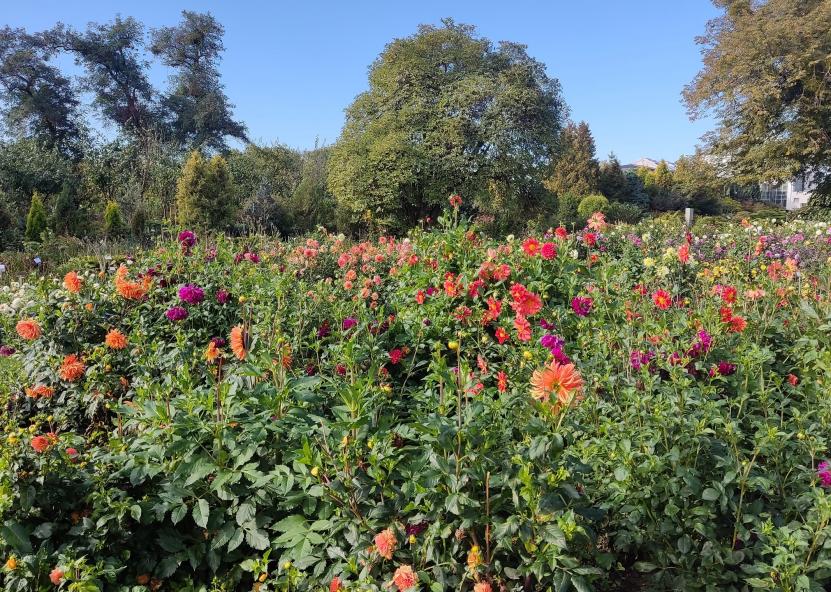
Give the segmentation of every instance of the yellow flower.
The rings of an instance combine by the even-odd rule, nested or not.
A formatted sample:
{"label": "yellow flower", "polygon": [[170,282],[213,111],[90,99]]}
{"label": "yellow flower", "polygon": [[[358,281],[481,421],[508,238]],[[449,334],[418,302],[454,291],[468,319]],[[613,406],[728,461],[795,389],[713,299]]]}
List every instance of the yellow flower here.
{"label": "yellow flower", "polygon": [[9,571],[13,571],[17,568],[18,564],[17,560],[15,556],[10,556],[7,561],[6,560],[5,566]]}
{"label": "yellow flower", "polygon": [[643,260],[643,265],[648,268],[650,268],[654,266],[655,265],[655,261],[652,257],[648,257]]}

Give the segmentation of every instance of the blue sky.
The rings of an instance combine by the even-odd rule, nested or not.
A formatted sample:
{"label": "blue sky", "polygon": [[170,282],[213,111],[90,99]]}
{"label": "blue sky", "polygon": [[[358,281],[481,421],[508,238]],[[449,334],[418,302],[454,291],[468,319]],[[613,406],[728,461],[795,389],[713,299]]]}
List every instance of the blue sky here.
{"label": "blue sky", "polygon": [[[625,164],[642,156],[674,160],[679,154],[691,154],[701,135],[713,126],[713,121],[689,122],[679,94],[700,68],[700,52],[693,39],[703,32],[706,20],[718,14],[709,0],[619,0],[475,2],[421,1],[260,2],[246,1],[188,2],[145,0],[140,2],[43,0],[13,3],[6,0],[0,23],[35,31],[50,27],[58,20],[80,29],[89,21],[108,21],[116,14],[135,17],[151,28],[176,24],[181,9],[211,11],[226,28],[222,77],[238,118],[247,124],[252,138],[263,143],[281,142],[301,149],[335,141],[343,124],[343,110],[366,85],[367,67],[391,39],[412,34],[420,23],[437,23],[446,16],[478,26],[479,33],[493,41],[508,40],[527,44],[529,54],[547,64],[549,74],[560,79],[572,118],[589,122],[601,159],[613,150]],[[153,69],[153,82],[163,87],[167,74],[161,66]]]}

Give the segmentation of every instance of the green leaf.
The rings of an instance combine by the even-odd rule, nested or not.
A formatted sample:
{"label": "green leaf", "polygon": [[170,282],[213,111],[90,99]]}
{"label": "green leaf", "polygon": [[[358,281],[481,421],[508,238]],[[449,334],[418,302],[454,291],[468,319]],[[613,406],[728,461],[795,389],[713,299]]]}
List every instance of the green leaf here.
{"label": "green leaf", "polygon": [[187,513],[187,505],[182,504],[173,509],[171,513],[171,520],[174,525],[179,523],[184,517]]}
{"label": "green leaf", "polygon": [[210,514],[210,509],[208,501],[204,499],[199,499],[193,507],[192,512],[192,516],[196,524],[204,529],[207,525]]}
{"label": "green leaf", "polygon": [[7,521],[0,529],[0,534],[6,542],[21,554],[28,554],[32,552],[32,547],[29,538],[29,534],[26,528],[17,522],[11,521]]}
{"label": "green leaf", "polygon": [[240,528],[236,528],[235,532],[231,537],[228,543],[227,550],[230,552],[237,548],[243,542],[244,536],[244,531]]}
{"label": "green leaf", "polygon": [[706,488],[702,493],[702,499],[706,501],[713,501],[719,499],[719,492],[712,488]]}
{"label": "green leaf", "polygon": [[643,573],[648,573],[653,571],[657,569],[656,565],[650,562],[643,561],[635,562],[633,566],[636,571]]}
{"label": "green leaf", "polygon": [[241,526],[249,522],[255,518],[256,512],[255,506],[247,502],[240,505],[236,513],[236,518],[237,524]]}
{"label": "green leaf", "polygon": [[629,472],[626,468],[622,466],[618,466],[614,471],[614,476],[617,481],[624,481],[629,477]]}
{"label": "green leaf", "polygon": [[266,533],[261,529],[252,529],[245,532],[245,539],[249,546],[258,550],[263,550],[269,547],[269,539]]}

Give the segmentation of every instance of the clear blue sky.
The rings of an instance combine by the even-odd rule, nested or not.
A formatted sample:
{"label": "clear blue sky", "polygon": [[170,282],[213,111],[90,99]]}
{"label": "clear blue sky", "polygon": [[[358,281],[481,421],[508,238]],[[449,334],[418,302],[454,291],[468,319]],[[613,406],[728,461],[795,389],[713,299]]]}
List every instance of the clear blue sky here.
{"label": "clear blue sky", "polygon": [[[381,1],[306,1],[278,2],[233,0],[202,2],[144,0],[136,2],[98,0],[17,2],[5,1],[0,24],[37,31],[61,21],[80,29],[89,21],[109,21],[116,13],[137,18],[151,28],[176,24],[182,9],[209,11],[226,27],[225,54],[221,67],[223,79],[237,117],[247,124],[252,138],[268,144],[277,141],[299,148],[313,147],[317,136],[323,144],[335,142],[343,122],[343,110],[366,85],[367,67],[391,39],[414,33],[419,23],[437,23],[444,16],[477,26],[481,34],[493,41],[508,40],[527,44],[530,55],[546,63],[549,74],[559,78],[573,119],[590,123],[601,159],[613,150],[625,164],[641,156],[673,160],[680,154],[691,154],[701,135],[713,126],[712,121],[689,122],[679,94],[700,68],[700,54],[693,38],[703,32],[706,20],[717,14],[709,0],[554,0],[497,2]],[[154,83],[164,86],[167,75],[162,67],[153,70]]]}

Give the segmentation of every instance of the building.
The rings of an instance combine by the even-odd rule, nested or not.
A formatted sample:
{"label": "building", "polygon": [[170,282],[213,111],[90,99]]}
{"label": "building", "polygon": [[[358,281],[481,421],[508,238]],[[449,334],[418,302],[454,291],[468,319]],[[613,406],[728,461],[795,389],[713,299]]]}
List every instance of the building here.
{"label": "building", "polygon": [[[778,183],[759,183],[759,200],[789,210],[796,210],[807,204],[813,191],[816,187],[816,183],[807,175],[802,175],[790,180]],[[658,167],[660,161],[647,157],[643,157],[634,162],[621,167],[624,172],[637,170],[639,168],[654,170]],[[671,171],[675,168],[674,163],[666,162]]]}
{"label": "building", "polygon": [[803,174],[791,180],[778,183],[760,183],[760,200],[789,210],[796,210],[807,204],[816,185]]}
{"label": "building", "polygon": [[[643,157],[630,164],[622,165],[621,168],[624,172],[630,171],[634,171],[639,168],[645,168],[651,170],[655,170],[661,161],[646,157]],[[674,163],[668,162],[667,160],[667,164],[670,170],[674,169]]]}

